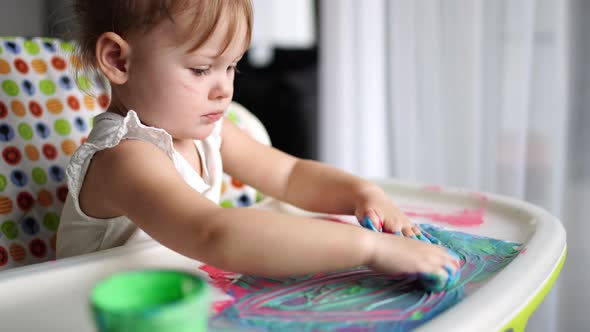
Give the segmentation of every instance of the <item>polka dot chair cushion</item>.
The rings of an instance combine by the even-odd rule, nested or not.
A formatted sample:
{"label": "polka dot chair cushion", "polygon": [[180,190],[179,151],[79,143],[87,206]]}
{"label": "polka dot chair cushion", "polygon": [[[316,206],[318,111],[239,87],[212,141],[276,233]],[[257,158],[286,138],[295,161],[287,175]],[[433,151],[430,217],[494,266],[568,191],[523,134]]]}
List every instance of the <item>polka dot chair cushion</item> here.
{"label": "polka dot chair cushion", "polygon": [[[67,193],[65,178],[65,168],[70,157],[78,146],[84,142],[92,126],[93,117],[107,108],[110,98],[105,91],[91,85],[92,80],[84,75],[74,78],[72,68],[79,62],[73,53],[74,45],[70,42],[49,38],[0,37],[0,151],[2,155],[0,161],[0,270],[55,259],[56,230],[59,224],[59,218]],[[221,203],[225,207],[249,206],[263,197],[253,189],[224,174]],[[265,144],[270,144],[266,131],[260,122],[242,106],[233,102],[227,113],[227,117],[248,133]],[[76,83],[91,92],[91,96],[82,93]]]}
{"label": "polka dot chair cushion", "polygon": [[[0,39],[0,151],[2,155],[0,165],[0,269],[50,260],[55,257],[55,236],[61,210],[67,194],[65,179],[65,167],[72,153],[86,138],[91,128],[91,118],[106,108],[110,99],[104,91],[94,90],[97,98],[85,95],[78,89],[72,76],[71,65],[77,63],[72,53],[73,44],[55,39],[43,38],[26,39],[5,37]],[[88,78],[80,77],[80,84],[88,84]]]}
{"label": "polka dot chair cushion", "polygon": [[[244,185],[238,180],[233,178],[226,174],[223,174],[220,203],[221,207],[247,207],[261,200],[264,196],[254,188]],[[227,118],[243,130],[251,137],[266,145],[270,145],[271,142],[266,130],[260,121],[243,106],[235,102],[231,103],[226,114]]]}

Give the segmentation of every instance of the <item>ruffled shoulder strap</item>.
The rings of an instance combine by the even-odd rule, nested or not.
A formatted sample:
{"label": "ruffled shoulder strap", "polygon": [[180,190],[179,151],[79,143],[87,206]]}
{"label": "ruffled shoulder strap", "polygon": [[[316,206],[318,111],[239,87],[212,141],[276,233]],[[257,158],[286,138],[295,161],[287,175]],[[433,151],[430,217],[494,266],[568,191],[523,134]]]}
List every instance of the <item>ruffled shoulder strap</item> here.
{"label": "ruffled shoulder strap", "polygon": [[81,210],[79,206],[79,194],[90,162],[95,153],[104,149],[111,148],[117,145],[124,139],[140,139],[151,143],[160,148],[173,161],[176,166],[179,162],[174,153],[172,137],[163,129],[146,126],[140,122],[136,112],[130,110],[125,117],[115,113],[107,112],[97,115],[94,119],[93,128],[86,142],[80,146],[72,156],[66,170],[66,174],[70,195],[71,193],[76,208],[81,215],[85,215]]}

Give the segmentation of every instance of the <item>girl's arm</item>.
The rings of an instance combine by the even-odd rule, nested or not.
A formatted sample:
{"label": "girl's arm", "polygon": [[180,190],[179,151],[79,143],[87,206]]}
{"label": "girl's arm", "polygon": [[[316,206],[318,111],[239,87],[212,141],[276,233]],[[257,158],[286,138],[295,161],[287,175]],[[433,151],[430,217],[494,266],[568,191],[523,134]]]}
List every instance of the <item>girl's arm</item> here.
{"label": "girl's arm", "polygon": [[178,174],[171,161],[161,150],[149,143],[137,140],[125,140],[116,147],[96,153],[90,166],[80,197],[81,208],[88,214],[100,217],[125,215],[156,240],[177,252],[223,269],[244,273],[273,276],[281,276],[329,271],[364,265],[380,272],[394,274],[401,272],[431,272],[442,271],[445,264],[453,265],[453,261],[442,248],[399,237],[371,232],[355,226],[334,223],[252,209],[223,209],[193,190]]}
{"label": "girl's arm", "polygon": [[252,185],[266,194],[304,209],[312,211],[339,214],[353,214],[359,193],[375,190],[380,191],[378,187],[369,182],[342,171],[314,161],[300,159],[285,153],[275,148],[266,146],[255,141],[229,121],[225,119],[222,132],[222,154],[225,171],[245,183]]}
{"label": "girl's arm", "polygon": [[263,192],[278,199],[310,211],[327,213],[355,215],[360,222],[366,217],[370,218],[375,228],[393,233],[400,231],[409,236],[419,232],[416,228],[387,195],[375,184],[346,172],[315,161],[299,159],[271,147],[264,146],[249,137],[229,121],[223,123],[222,138],[222,155],[226,172],[246,183],[252,185]]}

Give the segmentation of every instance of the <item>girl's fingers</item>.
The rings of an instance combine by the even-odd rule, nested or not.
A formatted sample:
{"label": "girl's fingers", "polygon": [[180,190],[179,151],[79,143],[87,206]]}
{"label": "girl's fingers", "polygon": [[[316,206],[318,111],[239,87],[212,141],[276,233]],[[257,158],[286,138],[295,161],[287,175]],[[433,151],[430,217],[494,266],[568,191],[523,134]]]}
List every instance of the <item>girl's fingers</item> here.
{"label": "girl's fingers", "polygon": [[391,217],[387,217],[384,221],[383,232],[392,234],[397,235],[402,235],[402,227],[399,223],[395,222],[397,220],[393,219],[392,221]]}
{"label": "girl's fingers", "polygon": [[420,240],[420,241],[428,243],[433,243],[430,240],[421,233],[417,235],[418,240]]}
{"label": "girl's fingers", "polygon": [[377,215],[373,209],[368,209],[363,218],[360,222],[361,226],[362,226],[373,231],[380,232],[382,231],[383,227],[381,220],[378,215]]}
{"label": "girl's fingers", "polygon": [[440,241],[424,230],[422,228],[422,234],[433,244],[440,244]]}
{"label": "girl's fingers", "polygon": [[379,232],[381,232],[383,228],[383,223],[381,219],[373,209],[369,209],[367,212],[367,214],[370,218],[375,229]]}
{"label": "girl's fingers", "polygon": [[403,215],[399,215],[394,219],[381,219],[374,209],[370,208],[365,211],[363,218],[359,220],[361,226],[370,230],[378,232],[383,232],[401,236],[409,237],[423,242],[432,243],[430,239],[424,235],[422,230]]}
{"label": "girl's fingers", "polygon": [[383,229],[383,223],[377,214],[374,209],[368,209],[366,213],[365,214],[365,219],[369,219],[368,220],[371,224],[370,229],[375,231],[376,232],[381,232]]}
{"label": "girl's fingers", "polygon": [[415,234],[411,226],[407,226],[402,228],[402,234],[407,237],[414,237],[415,239]]}
{"label": "girl's fingers", "polygon": [[411,225],[413,231],[416,236],[418,236],[422,235],[420,229],[417,225],[413,224],[412,223],[412,227]]}
{"label": "girl's fingers", "polygon": [[447,251],[449,255],[452,259],[452,263],[453,265],[456,269],[460,269],[462,260],[460,256],[456,252],[452,250],[447,248]]}
{"label": "girl's fingers", "polygon": [[415,225],[413,225],[412,228],[418,240],[423,241],[421,242],[431,243],[431,241],[423,235],[423,234],[419,226]]}
{"label": "girl's fingers", "polygon": [[375,228],[371,220],[368,216],[365,216],[361,221],[360,223],[363,227],[371,230],[376,232],[380,232],[379,231],[377,228]]}

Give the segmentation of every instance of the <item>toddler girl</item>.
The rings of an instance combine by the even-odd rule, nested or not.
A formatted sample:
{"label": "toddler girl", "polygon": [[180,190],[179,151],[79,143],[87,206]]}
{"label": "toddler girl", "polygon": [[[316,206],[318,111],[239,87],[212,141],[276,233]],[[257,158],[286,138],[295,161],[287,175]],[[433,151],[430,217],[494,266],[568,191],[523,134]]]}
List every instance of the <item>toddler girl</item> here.
{"label": "toddler girl", "polygon": [[[100,73],[110,84],[112,101],[107,111],[97,116],[87,141],[74,154],[67,169],[69,193],[62,215],[57,240],[57,254],[59,258],[92,252],[150,238],[182,254],[222,269],[255,275],[280,276],[325,272],[365,265],[376,271],[389,274],[408,273],[451,273],[458,268],[458,262],[443,247],[409,238],[420,232],[379,187],[358,177],[311,160],[302,160],[256,142],[222,116],[232,99],[235,68],[249,45],[252,26],[252,8],[249,0],[77,0],[75,7],[83,29],[79,43],[83,67]],[[233,177],[253,186],[268,195],[307,210],[335,214],[353,214],[360,220],[370,219],[370,227],[384,232],[374,232],[355,226],[249,208],[221,208],[218,204],[223,170]],[[399,232],[408,237],[386,234]]]}

